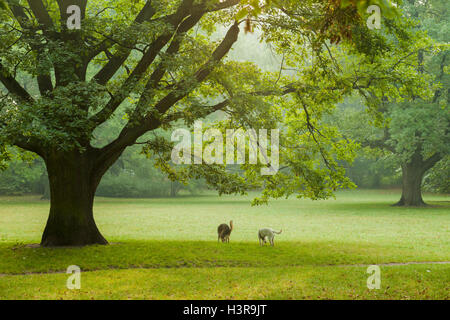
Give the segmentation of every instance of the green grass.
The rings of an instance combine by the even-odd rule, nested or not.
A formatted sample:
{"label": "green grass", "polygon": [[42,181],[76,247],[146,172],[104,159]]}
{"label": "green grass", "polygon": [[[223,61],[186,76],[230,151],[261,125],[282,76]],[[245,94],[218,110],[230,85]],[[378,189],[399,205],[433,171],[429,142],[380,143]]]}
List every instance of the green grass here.
{"label": "green grass", "polygon": [[[206,195],[173,199],[97,199],[95,206],[96,221],[103,234],[112,244],[108,246],[91,246],[83,248],[33,248],[26,244],[38,243],[47,218],[49,204],[34,197],[0,197],[0,275],[0,299],[24,298],[29,299],[63,298],[98,299],[106,298],[197,299],[221,298],[246,299],[449,299],[450,265],[418,265],[382,266],[382,289],[369,291],[366,286],[366,266],[344,266],[420,261],[450,261],[450,202],[447,196],[426,195],[425,200],[433,206],[424,208],[402,208],[389,206],[399,198],[398,192],[386,191],[363,191],[339,192],[336,200],[315,201],[293,199],[272,201],[269,206],[253,207],[249,205],[250,197]],[[82,272],[82,290],[72,291],[65,288],[66,274],[29,274],[31,273],[64,272],[69,265],[79,265]],[[275,247],[258,247],[257,230],[264,225],[284,230],[277,238]],[[236,223],[229,244],[217,243],[216,226],[231,219]]]}
{"label": "green grass", "polygon": [[204,268],[111,270],[82,273],[81,290],[69,290],[65,288],[67,274],[9,276],[0,278],[0,292],[9,299],[449,299],[449,287],[450,277],[448,267],[438,265],[401,266],[381,267],[381,289],[368,290],[366,284],[368,274],[365,267],[287,267],[261,268]]}

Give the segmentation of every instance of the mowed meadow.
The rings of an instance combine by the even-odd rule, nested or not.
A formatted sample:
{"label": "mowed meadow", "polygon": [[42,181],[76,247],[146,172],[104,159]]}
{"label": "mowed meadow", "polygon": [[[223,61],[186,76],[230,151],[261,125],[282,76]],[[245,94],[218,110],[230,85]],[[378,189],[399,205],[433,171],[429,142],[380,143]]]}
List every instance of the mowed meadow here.
{"label": "mowed meadow", "polygon": [[[399,198],[398,190],[340,191],[334,199],[316,201],[295,198],[275,200],[266,205],[253,207],[249,203],[255,194],[247,196],[218,196],[212,193],[174,198],[142,199],[122,199],[96,198],[94,211],[98,227],[111,245],[62,248],[41,248],[35,245],[39,242],[48,215],[49,203],[33,196],[23,197],[0,197],[0,299],[450,299],[450,197],[443,195],[425,194],[424,199],[431,206],[422,208],[403,208],[390,206]],[[257,233],[260,227],[271,227],[276,230],[283,229],[282,234],[275,236],[275,247],[259,247]],[[78,265],[81,269],[81,290],[70,290],[66,288],[68,265]],[[373,264],[381,265],[381,288],[371,290],[367,289],[367,267]],[[231,221],[235,222],[229,245],[217,242],[217,225]]]}

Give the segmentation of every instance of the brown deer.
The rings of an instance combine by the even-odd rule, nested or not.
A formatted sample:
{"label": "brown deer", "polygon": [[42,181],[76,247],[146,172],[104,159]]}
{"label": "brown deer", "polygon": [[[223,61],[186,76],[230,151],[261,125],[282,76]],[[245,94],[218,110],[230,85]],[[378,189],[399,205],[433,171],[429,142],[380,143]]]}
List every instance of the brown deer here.
{"label": "brown deer", "polygon": [[218,242],[219,242],[221,238],[222,242],[226,242],[229,243],[229,239],[231,232],[233,229],[233,221],[230,221],[230,226],[224,223],[224,224],[219,225],[217,230],[218,234]]}

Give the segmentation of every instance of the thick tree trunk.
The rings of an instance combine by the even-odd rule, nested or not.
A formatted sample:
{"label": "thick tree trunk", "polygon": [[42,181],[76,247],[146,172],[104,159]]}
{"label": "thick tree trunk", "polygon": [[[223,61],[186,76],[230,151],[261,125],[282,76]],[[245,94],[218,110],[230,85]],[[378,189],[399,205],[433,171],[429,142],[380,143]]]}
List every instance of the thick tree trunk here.
{"label": "thick tree trunk", "polygon": [[423,177],[426,171],[433,167],[441,158],[441,154],[436,154],[426,160],[424,160],[420,152],[420,149],[418,149],[408,163],[402,164],[402,195],[400,200],[394,205],[397,206],[426,206],[426,204],[423,200],[421,190]]}
{"label": "thick tree trunk", "polygon": [[92,244],[108,244],[105,239],[100,233],[93,218],[93,202],[96,189],[100,180],[97,175],[93,175],[94,161],[88,154],[70,153],[51,155],[46,159],[46,162],[50,186],[50,202],[51,204],[49,217],[41,241],[41,246],[80,246]]}
{"label": "thick tree trunk", "polygon": [[425,171],[416,164],[412,163],[402,164],[402,194],[401,199],[394,205],[399,206],[424,206],[426,205],[422,198],[421,189],[422,181]]}

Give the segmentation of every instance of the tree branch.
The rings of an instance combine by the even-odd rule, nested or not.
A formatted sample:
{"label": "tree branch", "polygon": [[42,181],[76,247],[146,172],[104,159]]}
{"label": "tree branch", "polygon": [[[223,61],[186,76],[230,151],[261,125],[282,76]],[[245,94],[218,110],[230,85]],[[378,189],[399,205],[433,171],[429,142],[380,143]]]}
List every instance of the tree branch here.
{"label": "tree branch", "polygon": [[[143,92],[137,104],[137,106],[131,117],[136,119],[146,105],[148,100],[147,98],[151,93],[152,90],[157,87],[167,70],[167,69],[164,65],[164,61],[161,61],[152,74],[147,82]],[[191,16],[185,19],[180,25],[175,35],[173,40],[168,48],[165,53],[167,55],[172,55],[176,54],[179,50],[182,40],[182,34],[185,33],[195,26],[201,18],[205,12],[202,12]]]}
{"label": "tree branch", "polygon": [[[203,82],[212,71],[216,63],[220,61],[229,51],[234,43],[237,41],[239,32],[239,27],[236,22],[228,31],[226,35],[220,44],[212,54],[210,60],[201,67],[195,74],[193,78],[197,84]],[[190,85],[192,79],[186,79],[175,86],[173,90],[155,105],[155,109],[161,114],[163,114],[177,102],[188,95],[193,90],[196,85]]]}
{"label": "tree branch", "polygon": [[53,28],[53,22],[42,1],[43,0],[27,0],[28,4],[37,20],[41,25],[43,25],[49,30]]}
{"label": "tree branch", "polygon": [[443,158],[442,154],[440,153],[435,153],[435,154],[423,162],[423,169],[426,171],[430,169],[439,161]]}
{"label": "tree branch", "polygon": [[[135,122],[130,120],[115,140],[106,146],[98,150],[97,166],[101,166],[106,161],[117,154],[122,152],[128,146],[134,144],[137,139],[146,132],[156,129],[161,125],[161,120],[152,116],[147,116],[140,121],[137,125],[131,125]],[[239,26],[235,23],[228,31],[225,37],[213,53],[209,61],[202,66],[195,74],[194,77],[197,83],[201,83],[212,71],[216,63],[222,59],[226,55],[237,40],[239,32]],[[174,90],[156,104],[155,108],[159,113],[164,114],[168,109],[194,89],[194,87],[186,85],[190,82],[186,79],[175,86]]]}
{"label": "tree branch", "polygon": [[[31,28],[31,22],[29,18],[22,7],[15,4],[10,0],[8,0],[8,3],[14,16],[19,23],[23,30],[28,30],[32,35],[37,31]],[[46,20],[50,18],[46,10],[41,1],[42,0],[28,0],[30,6],[38,21],[42,20],[40,21],[47,23],[52,23]],[[48,74],[42,74],[37,76],[37,80],[39,88],[41,95],[45,95],[47,91],[52,91],[53,87],[50,75]],[[35,52],[39,53],[39,48],[31,43],[30,46]]]}
{"label": "tree branch", "polygon": [[[137,82],[142,78],[147,70],[153,62],[157,55],[161,50],[170,40],[173,36],[173,33],[165,34],[158,37],[143,56],[134,69],[122,85],[117,94],[110,99],[104,108],[94,115],[90,119],[96,126],[106,121],[129,94],[132,90]],[[176,26],[181,23],[184,18],[189,14],[189,5],[191,5],[194,0],[185,0],[177,10],[177,14],[173,16],[174,20],[170,22]]]}
{"label": "tree branch", "polygon": [[28,103],[32,103],[35,101],[32,97],[17,81],[2,64],[0,61],[0,81],[6,88],[11,94],[11,95],[22,102]]}
{"label": "tree branch", "polygon": [[[113,56],[105,66],[95,74],[93,78],[98,84],[104,85],[110,80],[130,55],[131,51],[130,47],[133,47],[136,43],[136,39],[128,43],[128,48],[121,48],[118,53]],[[135,19],[131,26],[137,25],[149,20],[156,12],[152,6],[152,1],[150,0],[146,2],[146,3]],[[103,41],[102,44],[92,52],[88,56],[90,60],[102,51],[109,47]]]}
{"label": "tree branch", "polygon": [[[230,103],[230,99],[227,99],[223,101],[214,105],[208,106],[203,106],[202,109],[204,109],[205,114],[210,114],[220,110],[222,110],[227,107]],[[168,114],[161,122],[167,123],[171,122],[176,121],[185,117],[185,115],[183,111],[178,111],[180,112],[176,112]]]}

